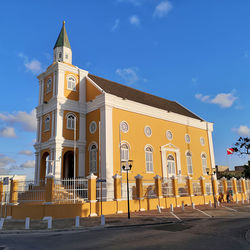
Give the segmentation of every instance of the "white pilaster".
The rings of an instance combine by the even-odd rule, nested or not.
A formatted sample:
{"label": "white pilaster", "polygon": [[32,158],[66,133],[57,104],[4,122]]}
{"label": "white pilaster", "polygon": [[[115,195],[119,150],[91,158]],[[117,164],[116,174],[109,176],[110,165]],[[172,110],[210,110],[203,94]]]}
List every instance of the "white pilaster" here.
{"label": "white pilaster", "polygon": [[35,172],[34,176],[35,184],[39,184],[40,172],[40,152],[35,152]]}
{"label": "white pilaster", "polygon": [[41,83],[41,105],[43,103],[44,97],[44,80],[42,80]]}
{"label": "white pilaster", "polygon": [[53,74],[53,98],[56,94],[56,84],[57,86],[56,81],[56,72],[57,74],[56,70]]}
{"label": "white pilaster", "polygon": [[82,142],[86,140],[86,115],[81,113],[80,112],[80,116],[79,131],[79,141]]}
{"label": "white pilaster", "polygon": [[39,128],[39,143],[41,143],[42,131],[42,117],[40,117],[39,120],[39,125],[40,123]]}
{"label": "white pilaster", "polygon": [[61,176],[62,162],[62,147],[58,146],[56,146],[56,148],[54,150],[54,168],[53,172],[54,171],[53,175],[54,175],[56,179],[61,179],[62,174]]}
{"label": "white pilaster", "polygon": [[214,168],[215,168],[215,159],[214,155],[213,142],[212,138],[213,124],[209,123],[207,123],[208,138],[209,148],[210,153],[211,167]]}
{"label": "white pilaster", "polygon": [[86,149],[78,148],[78,164],[79,162],[78,169],[78,176],[81,177],[85,177],[85,150]]}
{"label": "white pilaster", "polygon": [[79,102],[82,103],[86,103],[86,73],[88,72],[84,71],[84,73],[82,70],[78,69],[79,79]]}
{"label": "white pilaster", "polygon": [[64,70],[60,69],[58,69],[57,82],[57,97],[64,97],[64,77],[65,73]]}
{"label": "white pilaster", "polygon": [[54,138],[55,134],[54,135],[55,127],[55,111],[52,111],[52,117],[51,124],[52,122],[51,127],[51,138]]}
{"label": "white pilaster", "polygon": [[112,121],[113,123],[112,114],[112,107],[105,105],[105,106],[101,108],[101,177],[106,179],[107,183],[107,186],[108,194],[113,193],[113,178],[112,180],[113,172],[113,126]]}
{"label": "white pilaster", "polygon": [[57,108],[56,113],[56,120],[55,131],[55,135],[56,139],[62,140],[63,138],[62,134],[63,130],[63,110],[58,110]]}

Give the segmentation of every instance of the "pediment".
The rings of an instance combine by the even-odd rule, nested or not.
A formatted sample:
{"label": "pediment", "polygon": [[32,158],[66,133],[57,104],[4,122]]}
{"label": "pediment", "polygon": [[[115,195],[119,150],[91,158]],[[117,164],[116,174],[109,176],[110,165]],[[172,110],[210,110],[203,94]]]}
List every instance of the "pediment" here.
{"label": "pediment", "polygon": [[171,149],[174,150],[172,149],[179,150],[179,148],[173,144],[171,143],[161,146],[161,150],[166,150]]}

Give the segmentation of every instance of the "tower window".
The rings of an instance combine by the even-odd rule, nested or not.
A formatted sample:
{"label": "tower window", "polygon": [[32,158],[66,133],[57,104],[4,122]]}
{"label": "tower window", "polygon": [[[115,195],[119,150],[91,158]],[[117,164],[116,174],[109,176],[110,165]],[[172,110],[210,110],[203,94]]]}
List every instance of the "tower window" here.
{"label": "tower window", "polygon": [[76,79],[74,77],[70,76],[67,81],[67,89],[71,90],[76,91]]}
{"label": "tower window", "polygon": [[48,116],[45,118],[44,127],[44,131],[48,131],[50,128],[50,116]]}
{"label": "tower window", "polygon": [[91,145],[89,153],[89,161],[90,169],[90,173],[96,173],[97,171],[97,147],[94,143],[93,145]]}
{"label": "tower window", "polygon": [[202,164],[203,174],[206,175],[207,173],[206,169],[207,167],[207,159],[206,154],[203,153],[201,156],[202,160]]}
{"label": "tower window", "polygon": [[75,121],[76,117],[72,114],[69,114],[67,117],[67,129],[74,129],[75,127]]}
{"label": "tower window", "polygon": [[47,93],[51,92],[52,86],[52,80],[50,77],[47,81],[46,86],[46,91]]}

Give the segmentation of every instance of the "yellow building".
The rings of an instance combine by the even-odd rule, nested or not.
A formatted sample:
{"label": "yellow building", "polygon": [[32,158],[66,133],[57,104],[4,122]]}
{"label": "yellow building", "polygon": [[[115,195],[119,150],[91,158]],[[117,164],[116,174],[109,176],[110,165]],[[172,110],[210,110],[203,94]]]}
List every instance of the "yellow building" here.
{"label": "yellow building", "polygon": [[54,55],[53,64],[48,67],[46,71],[39,75],[39,103],[37,109],[37,131],[35,181],[42,179],[49,174],[58,179],[64,178],[85,177],[92,173],[107,181],[107,190],[113,191],[113,176],[117,174],[122,176],[126,173],[121,169],[124,161],[133,160],[130,178],[140,174],[146,180],[153,180],[154,176],[158,175],[164,178],[175,177],[180,179],[189,176],[196,180],[202,176],[208,180],[206,168],[215,167],[212,137],[213,124],[204,120],[177,102],[164,99],[129,87],[94,75],[84,70],[72,65],[72,52],[64,24],[54,47]]}

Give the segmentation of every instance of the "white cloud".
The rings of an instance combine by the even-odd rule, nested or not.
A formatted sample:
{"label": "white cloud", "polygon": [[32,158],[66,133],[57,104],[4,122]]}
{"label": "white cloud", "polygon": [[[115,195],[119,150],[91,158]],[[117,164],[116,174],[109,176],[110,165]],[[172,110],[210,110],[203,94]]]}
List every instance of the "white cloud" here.
{"label": "white cloud", "polygon": [[238,134],[239,135],[245,137],[249,136],[250,138],[250,129],[249,127],[245,125],[242,125],[238,128],[233,128],[232,130]]}
{"label": "white cloud", "polygon": [[142,4],[143,0],[117,0],[118,3],[129,3],[134,5],[135,6],[140,6]]}
{"label": "white cloud", "polygon": [[173,8],[172,4],[168,1],[163,1],[159,3],[156,7],[154,11],[153,16],[156,17],[161,18],[167,15]]}
{"label": "white cloud", "polygon": [[137,26],[140,26],[140,20],[138,16],[134,15],[130,17],[129,16],[129,20],[130,24]]}
{"label": "white cloud", "polygon": [[111,29],[111,31],[114,31],[118,28],[120,21],[119,19],[116,19],[114,24]]}
{"label": "white cloud", "polygon": [[19,53],[19,55],[18,56],[23,59],[24,65],[27,71],[29,71],[36,75],[37,74],[41,73],[43,71],[42,67],[41,62],[36,59],[29,60],[29,58],[25,55],[23,53]]}
{"label": "white cloud", "polygon": [[28,156],[32,156],[33,154],[34,153],[30,150],[23,150],[19,152],[19,154]]}
{"label": "white cloud", "polygon": [[35,160],[29,160],[20,165],[20,168],[34,168],[35,166]]}
{"label": "white cloud", "polygon": [[116,71],[116,74],[120,76],[126,83],[130,85],[131,84],[135,83],[139,78],[136,71],[137,71],[137,69],[129,68],[125,68],[121,69],[117,69]]}
{"label": "white cloud", "polygon": [[13,127],[6,127],[1,129],[0,130],[0,137],[14,138],[16,137],[15,130]]}
{"label": "white cloud", "polygon": [[234,94],[233,92],[229,93],[222,93],[218,94],[213,98],[212,98],[208,95],[197,94],[196,93],[195,98],[203,102],[212,104],[216,104],[220,106],[222,108],[227,108],[231,107],[237,98]]}
{"label": "white cloud", "polygon": [[0,120],[4,121],[10,124],[20,124],[25,131],[29,131],[32,132],[36,131],[36,125],[37,127],[36,120],[36,110],[34,109],[29,113],[24,112],[26,111],[19,111],[13,114],[8,114],[0,113]]}
{"label": "white cloud", "polygon": [[5,167],[7,167],[9,164],[17,162],[15,160],[3,154],[0,154],[0,168]]}

